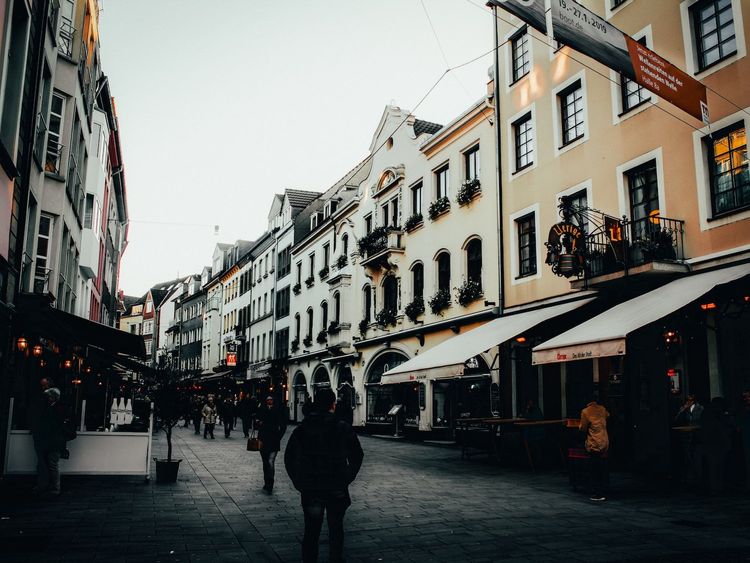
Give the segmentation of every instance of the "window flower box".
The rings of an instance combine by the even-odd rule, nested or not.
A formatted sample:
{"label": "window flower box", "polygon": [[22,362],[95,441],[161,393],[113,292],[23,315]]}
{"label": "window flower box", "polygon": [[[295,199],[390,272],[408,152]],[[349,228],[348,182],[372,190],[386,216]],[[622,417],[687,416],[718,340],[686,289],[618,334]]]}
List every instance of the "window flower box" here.
{"label": "window flower box", "polygon": [[328,335],[326,329],[322,329],[318,334],[316,338],[317,343],[323,344],[323,343],[327,342]]}
{"label": "window flower box", "polygon": [[450,305],[451,301],[451,297],[450,293],[447,289],[437,290],[436,294],[431,297],[429,301],[429,305],[432,313],[437,315],[443,313],[441,312]]}
{"label": "window flower box", "polygon": [[405,221],[404,226],[406,231],[410,231],[414,229],[423,224],[423,216],[420,212],[412,215]]}
{"label": "window flower box", "polygon": [[463,283],[460,287],[456,288],[456,295],[457,301],[461,306],[466,307],[472,302],[480,298],[483,294],[481,285],[478,281],[470,280]]}
{"label": "window flower box", "polygon": [[381,327],[385,327],[389,325],[396,326],[396,311],[389,309],[384,309],[375,314],[375,320]]}
{"label": "window flower box", "polygon": [[313,341],[311,336],[306,336],[303,341],[303,343],[305,347],[309,347],[311,346]]}
{"label": "window flower box", "polygon": [[291,350],[293,353],[298,351],[299,349],[300,342],[299,339],[295,339],[291,341]]}
{"label": "window flower box", "polygon": [[406,305],[404,310],[405,314],[412,322],[416,322],[419,316],[421,316],[425,311],[425,305],[423,297],[416,297],[413,301]]}
{"label": "window flower box", "polygon": [[363,337],[365,336],[368,330],[370,324],[368,319],[362,319],[359,323],[358,327],[360,335]]}
{"label": "window flower box", "polygon": [[348,259],[346,255],[340,255],[336,260],[335,264],[337,268],[337,269],[341,269],[348,265]]}
{"label": "window flower box", "polygon": [[295,295],[299,295],[301,292],[301,285],[300,283],[296,283],[292,288],[292,290]]}
{"label": "window flower box", "polygon": [[319,272],[318,271],[320,279],[323,280],[328,277],[329,273],[330,270],[328,266],[324,266]]}
{"label": "window flower box", "polygon": [[310,288],[311,287],[314,285],[315,280],[313,276],[312,275],[305,279],[305,281],[306,287]]}
{"label": "window flower box", "polygon": [[457,203],[460,205],[467,205],[481,192],[481,185],[478,178],[472,178],[464,181],[461,186],[457,195]]}
{"label": "window flower box", "polygon": [[430,203],[428,214],[430,219],[434,221],[440,216],[450,210],[450,200],[446,197],[442,197]]}
{"label": "window flower box", "polygon": [[331,335],[339,333],[341,329],[339,323],[339,322],[334,320],[330,322],[326,332],[330,335]]}

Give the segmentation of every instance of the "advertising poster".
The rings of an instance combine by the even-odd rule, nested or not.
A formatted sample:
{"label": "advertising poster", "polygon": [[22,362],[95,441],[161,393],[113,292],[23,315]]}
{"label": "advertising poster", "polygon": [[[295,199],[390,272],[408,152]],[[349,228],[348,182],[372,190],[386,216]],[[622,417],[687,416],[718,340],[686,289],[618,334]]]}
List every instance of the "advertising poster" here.
{"label": "advertising poster", "polygon": [[545,6],[545,0],[490,0],[488,4],[498,7],[514,15],[523,21],[531,27],[540,31],[545,34],[547,33]]}

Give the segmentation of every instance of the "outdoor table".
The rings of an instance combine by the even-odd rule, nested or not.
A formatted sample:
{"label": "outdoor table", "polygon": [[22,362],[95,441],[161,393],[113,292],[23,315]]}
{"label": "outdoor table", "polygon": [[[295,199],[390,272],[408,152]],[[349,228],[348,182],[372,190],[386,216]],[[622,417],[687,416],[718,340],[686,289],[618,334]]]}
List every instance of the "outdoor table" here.
{"label": "outdoor table", "polygon": [[471,456],[469,455],[468,430],[472,427],[482,428],[486,426],[489,436],[489,442],[488,455],[498,461],[500,457],[497,444],[497,438],[499,434],[500,427],[503,425],[510,425],[524,419],[512,418],[471,418],[457,419],[456,423],[461,431],[462,437],[461,459],[467,459]]}
{"label": "outdoor table", "polygon": [[[557,426],[558,427],[562,425],[567,428],[578,427],[580,421],[576,419],[569,419],[538,420],[532,420],[522,419],[519,421],[515,422],[515,426],[519,427],[522,429],[526,427],[553,426]],[[526,434],[522,432],[524,445],[530,469],[535,472],[535,469]],[[562,463],[564,464],[563,450],[562,448],[561,441],[558,435],[558,448]]]}

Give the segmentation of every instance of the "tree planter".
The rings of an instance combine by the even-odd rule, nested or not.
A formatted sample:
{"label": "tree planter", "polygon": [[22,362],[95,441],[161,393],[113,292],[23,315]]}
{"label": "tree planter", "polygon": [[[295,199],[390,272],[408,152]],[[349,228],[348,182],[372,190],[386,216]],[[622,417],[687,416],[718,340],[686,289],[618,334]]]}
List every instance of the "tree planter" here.
{"label": "tree planter", "polygon": [[177,477],[180,464],[182,460],[171,460],[154,458],[156,469],[156,482],[161,484],[168,483],[174,483],[177,481]]}

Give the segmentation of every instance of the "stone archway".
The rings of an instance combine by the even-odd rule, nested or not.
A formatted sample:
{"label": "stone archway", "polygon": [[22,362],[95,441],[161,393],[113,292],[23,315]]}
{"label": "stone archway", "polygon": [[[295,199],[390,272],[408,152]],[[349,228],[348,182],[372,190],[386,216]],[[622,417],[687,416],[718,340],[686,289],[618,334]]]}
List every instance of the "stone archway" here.
{"label": "stone archway", "polygon": [[317,367],[313,373],[312,380],[312,385],[313,401],[316,393],[319,389],[326,388],[331,388],[331,382],[330,375],[326,367],[321,365]]}
{"label": "stone archway", "polygon": [[293,406],[292,410],[293,414],[293,418],[295,422],[301,421],[304,417],[302,412],[302,408],[309,395],[306,377],[300,370],[295,375],[293,381]]}
{"label": "stone archway", "polygon": [[353,421],[353,411],[355,407],[355,395],[353,385],[353,376],[349,365],[343,365],[338,369],[337,394],[338,399],[336,405],[336,410],[337,416],[351,424]]}

